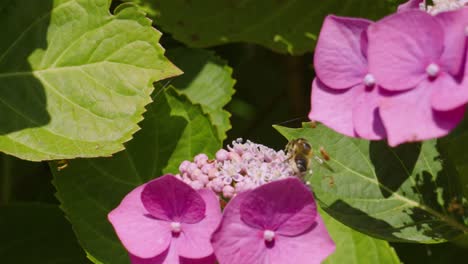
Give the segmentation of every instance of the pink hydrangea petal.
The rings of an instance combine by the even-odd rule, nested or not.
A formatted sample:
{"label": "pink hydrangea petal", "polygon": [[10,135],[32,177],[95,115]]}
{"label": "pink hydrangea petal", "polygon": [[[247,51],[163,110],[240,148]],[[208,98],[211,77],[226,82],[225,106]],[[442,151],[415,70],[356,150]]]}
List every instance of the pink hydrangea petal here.
{"label": "pink hydrangea petal", "polygon": [[335,244],[328,233],[322,219],[318,215],[316,223],[310,230],[298,236],[293,237],[279,236],[275,241],[275,246],[268,252],[270,261],[269,264],[281,264],[285,263],[306,264],[319,264],[335,251]]}
{"label": "pink hydrangea petal", "polygon": [[280,234],[291,235],[296,235],[302,233],[314,224],[317,211],[315,202],[311,192],[298,178],[287,178],[282,180],[274,181],[256,188],[245,197],[240,209],[241,218],[244,223],[260,230],[273,230]]}
{"label": "pink hydrangea petal", "polygon": [[195,224],[182,224],[182,232],[178,238],[178,251],[180,256],[191,259],[205,258],[213,254],[213,248],[210,241],[211,236],[220,223],[222,215],[218,196],[212,191],[207,189],[203,189],[198,191],[198,192],[204,200],[206,205],[206,217],[201,221]]}
{"label": "pink hydrangea petal", "polygon": [[340,133],[352,137],[358,136],[355,132],[353,123],[352,110],[354,106],[354,102],[360,91],[361,90],[352,88],[340,91],[329,88],[316,78],[312,84],[311,107],[311,111],[308,116],[310,120],[318,121]]}
{"label": "pink hydrangea petal", "polygon": [[431,106],[431,96],[434,88],[429,81],[424,81],[415,89],[384,98],[380,106],[380,112],[387,134],[388,142],[390,146],[396,146],[402,143],[407,142],[419,141],[443,136],[449,133],[462,119],[464,112],[464,107],[458,108],[451,111],[442,112],[433,110]]}
{"label": "pink hydrangea petal", "polygon": [[150,258],[141,258],[137,256],[130,254],[130,260],[131,264],[161,264],[178,263],[178,257],[175,251],[169,247],[167,247],[169,248],[157,256]]}
{"label": "pink hydrangea petal", "polygon": [[223,214],[223,218],[220,225],[212,237],[212,244],[219,263],[228,264],[237,264],[241,263],[246,264],[265,263],[265,255],[264,253],[266,249],[262,231],[248,226],[240,218],[240,206],[244,199],[251,191],[245,191],[247,192],[240,193],[229,202],[225,208]]}
{"label": "pink hydrangea petal", "polygon": [[386,137],[386,133],[379,112],[378,105],[379,107],[380,97],[377,91],[378,87],[366,88],[363,84],[359,87],[355,87],[354,89],[361,89],[362,93],[356,96],[356,100],[353,107],[352,112],[354,128],[359,137],[371,140],[378,140],[382,139]]}
{"label": "pink hydrangea petal", "polygon": [[421,81],[428,78],[426,70],[429,64],[434,63],[438,64],[443,51],[444,32],[440,24],[435,18],[423,11],[408,11],[389,16],[374,24],[368,28],[369,47],[368,51],[369,57],[369,71],[373,74],[376,79],[378,84],[384,88],[393,91],[399,91],[413,88],[418,85]]}
{"label": "pink hydrangea petal", "polygon": [[172,175],[167,174],[148,183],[147,183],[141,195],[141,199],[144,206],[153,217],[168,221],[175,221],[183,223],[196,223],[202,220],[205,215],[205,203],[200,195],[195,190],[185,183]]}
{"label": "pink hydrangea petal", "polygon": [[367,72],[367,60],[361,49],[362,34],[372,22],[368,20],[353,18],[338,17],[331,15],[326,17],[319,38],[315,52],[314,63],[316,73],[320,80],[329,87],[335,89],[345,89],[362,82],[364,77]]}
{"label": "pink hydrangea petal", "polygon": [[171,233],[170,228],[167,222],[154,219],[143,206],[140,197],[145,185],[142,185],[131,192],[124,198],[119,206],[108,214],[108,218],[122,243],[129,253],[144,258],[150,258],[158,255],[164,252],[169,246],[171,239]]}
{"label": "pink hydrangea petal", "polygon": [[238,195],[232,200],[228,204],[224,211],[224,216],[220,226],[213,236],[212,241],[215,252],[219,262],[225,264],[281,264],[285,263],[308,264],[313,264],[318,263],[334,251],[335,247],[334,243],[328,234],[321,218],[317,216],[315,223],[302,233],[297,236],[289,236],[279,235],[275,236],[274,245],[270,247],[266,245],[261,231],[244,224],[240,218],[240,208],[245,198],[251,190]]}
{"label": "pink hydrangea petal", "polygon": [[411,10],[418,9],[418,10],[420,9],[420,5],[421,3],[425,3],[425,0],[410,0],[405,3],[398,6],[398,12],[410,11]]}
{"label": "pink hydrangea petal", "polygon": [[466,76],[463,82],[461,83],[456,82],[452,77],[447,74],[444,75],[439,77],[434,81],[433,86],[435,86],[434,91],[432,95],[431,102],[432,107],[436,110],[443,111],[453,110],[454,109],[464,105],[468,102],[468,81]]}
{"label": "pink hydrangea petal", "polygon": [[465,32],[468,25],[468,8],[464,8],[448,12],[441,12],[436,17],[443,27],[445,31],[445,36],[444,40],[445,44],[445,48],[441,60],[441,65],[453,75],[458,75],[463,68],[462,66],[465,61],[466,40],[466,36]]}

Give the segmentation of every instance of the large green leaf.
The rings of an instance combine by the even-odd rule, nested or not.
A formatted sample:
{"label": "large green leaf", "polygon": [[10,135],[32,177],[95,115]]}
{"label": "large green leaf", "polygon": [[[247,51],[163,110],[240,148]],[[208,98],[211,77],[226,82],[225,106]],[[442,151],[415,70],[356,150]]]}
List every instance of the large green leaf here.
{"label": "large green leaf", "polygon": [[373,238],[356,231],[342,224],[321,210],[320,211],[321,216],[325,223],[327,229],[336,245],[336,251],[326,259],[322,264],[371,264],[401,264],[393,248],[385,241]]}
{"label": "large green leaf", "polygon": [[195,1],[187,0],[162,0],[158,1],[146,0],[127,0],[145,5],[147,9],[152,9],[155,17],[155,22],[165,30],[173,34],[175,38],[193,47],[206,47],[233,42],[246,42],[259,44],[271,49],[282,53],[301,54],[313,50],[323,19],[327,14],[335,14],[376,19],[390,13],[395,7],[397,1],[350,0],[346,1],[312,0],[297,0],[293,1],[275,0],[250,0],[239,1],[199,0]]}
{"label": "large green leaf", "polygon": [[126,149],[110,158],[86,159],[81,159],[70,161],[67,167],[58,172],[54,164],[50,162],[54,175],[54,184],[58,191],[57,195],[68,218],[72,224],[79,240],[86,251],[98,262],[116,264],[129,262],[127,254],[120,243],[107,219],[107,214],[118,205],[125,195],[137,186],[164,173],[177,173],[180,162],[202,152],[212,156],[216,150],[221,147],[221,142],[217,137],[217,131],[211,124],[209,119],[198,105],[194,105],[183,96],[178,94],[171,88],[157,94],[155,100],[149,107],[144,120],[141,124],[142,129],[136,134],[134,139],[126,145]]}
{"label": "large green leaf", "polygon": [[217,57],[211,52],[204,50],[197,49],[177,48],[179,49],[168,50],[167,55],[185,74],[176,78],[170,83],[175,87],[183,94],[187,96],[193,103],[200,104],[204,112],[208,114],[212,122],[217,128],[219,138],[223,141],[226,137],[226,133],[231,127],[229,119],[230,114],[222,108],[230,101],[234,91],[233,87],[236,81],[231,78],[232,70],[223,60]]}
{"label": "large green leaf", "polygon": [[4,25],[0,42],[0,115],[3,119],[0,123],[0,150],[24,159],[35,160],[45,160],[66,158],[106,156],[123,149],[123,142],[128,141],[138,128],[137,123],[141,120],[145,105],[149,103],[154,81],[176,75],[181,72],[163,56],[164,51],[158,43],[160,33],[152,28],[150,20],[134,6],[126,4],[117,8],[113,16],[108,12],[110,0],[48,0],[40,1],[16,0],[0,3],[0,24]]}
{"label": "large green leaf", "polygon": [[85,253],[80,247],[76,240],[71,227],[58,207],[54,205],[50,205],[34,203],[28,204],[20,204],[0,206],[0,258],[2,263],[43,263],[66,264],[79,264],[88,263]]}
{"label": "large green leaf", "polygon": [[307,180],[311,182],[313,190],[322,204],[324,210],[343,223],[365,233],[392,241],[411,241],[425,243],[436,243],[451,239],[468,232],[468,226],[464,225],[460,211],[448,210],[452,197],[458,197],[461,191],[453,170],[448,164],[443,163],[438,150],[436,141],[427,141],[423,143],[407,144],[394,148],[388,147],[384,141],[373,142],[346,137],[320,125],[315,128],[307,127],[296,129],[276,127],[287,139],[302,137],[307,139],[313,144],[315,153],[320,156],[320,146],[328,153],[330,160],[321,166],[314,158],[313,174],[307,176]]}

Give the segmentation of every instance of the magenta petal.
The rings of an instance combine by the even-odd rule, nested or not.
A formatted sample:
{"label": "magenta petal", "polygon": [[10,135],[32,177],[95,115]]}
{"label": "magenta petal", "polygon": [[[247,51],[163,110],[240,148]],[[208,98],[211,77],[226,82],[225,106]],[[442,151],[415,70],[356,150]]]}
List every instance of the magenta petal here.
{"label": "magenta petal", "polygon": [[126,196],[118,207],[109,213],[108,218],[122,243],[129,253],[142,258],[151,258],[161,254],[168,248],[171,240],[171,233],[170,228],[167,222],[158,220],[151,217],[147,211],[143,206],[140,198],[143,189],[145,185],[142,185],[131,192]]}
{"label": "magenta petal", "polygon": [[432,95],[431,102],[432,107],[436,110],[443,111],[453,110],[454,109],[464,105],[468,102],[468,82],[467,77],[463,78],[466,79],[461,84],[456,82],[452,77],[447,74],[442,75],[444,76],[439,76],[432,84],[434,87],[434,91]]}
{"label": "magenta petal", "polygon": [[273,230],[280,234],[291,235],[296,235],[303,232],[313,225],[317,214],[317,210],[315,202],[311,192],[298,178],[288,178],[287,179],[270,182],[255,189],[246,195],[240,209],[241,217],[243,222],[252,227],[262,230]]}
{"label": "magenta petal", "polygon": [[[141,258],[130,254],[130,260],[131,264],[157,264],[174,263],[178,263],[173,261],[177,261],[178,257],[175,251],[169,247],[167,250],[157,256],[150,258]],[[168,261],[172,261],[173,262],[168,262]]]}
{"label": "magenta petal", "polygon": [[341,91],[331,89],[324,85],[317,77],[312,84],[311,107],[311,111],[309,114],[309,120],[318,121],[340,133],[351,137],[355,137],[357,136],[354,129],[352,111],[356,97],[358,97],[360,90],[353,87],[347,90]]}
{"label": "magenta petal", "polygon": [[257,264],[268,263],[265,259],[265,251],[267,250],[262,231],[256,229],[248,226],[240,218],[240,206],[244,199],[251,191],[247,191],[239,194],[230,201],[224,210],[223,214],[223,218],[220,225],[212,237],[212,243],[216,257],[220,263],[227,264]]}
{"label": "magenta petal", "polygon": [[359,137],[364,138],[370,140],[378,140],[382,139],[386,137],[386,133],[380,116],[378,107],[380,102],[380,96],[377,90],[379,87],[373,87],[370,91],[363,85],[359,86],[352,89],[361,89],[362,93],[356,96],[354,105],[352,111],[353,120],[354,128]]}
{"label": "magenta petal", "polygon": [[432,63],[439,64],[439,60],[444,48],[444,32],[439,22],[432,16],[422,11],[408,11],[389,16],[374,24],[368,28],[369,50],[368,48],[369,70],[374,76],[378,84],[386,89],[394,91],[399,91],[409,89],[414,87],[423,80],[428,78],[426,71],[427,66]]}
{"label": "magenta petal", "polygon": [[468,25],[468,8],[462,8],[457,10],[448,12],[441,12],[436,17],[443,27],[445,32],[445,48],[441,60],[442,65],[446,69],[453,75],[458,75],[463,68],[462,66],[465,60],[466,38],[465,29]]}
{"label": "magenta petal", "polygon": [[204,200],[206,207],[206,217],[201,221],[195,224],[182,224],[182,232],[178,238],[178,251],[180,256],[191,259],[196,259],[205,258],[213,254],[213,249],[210,240],[213,233],[220,223],[222,215],[218,196],[212,191],[207,189],[203,189],[198,191],[198,192]]}
{"label": "magenta petal", "polygon": [[420,10],[420,4],[425,4],[425,0],[410,0],[405,3],[398,6],[398,12],[408,11],[416,9]]}
{"label": "magenta petal", "polygon": [[424,81],[415,89],[385,98],[380,105],[380,112],[387,134],[388,142],[390,146],[396,146],[402,143],[418,141],[440,137],[449,133],[462,119],[464,112],[464,106],[450,111],[443,112],[433,110],[431,104],[432,87],[430,81]]}
{"label": "magenta petal", "polygon": [[306,232],[298,236],[293,237],[281,236],[276,239],[275,246],[269,253],[270,264],[281,264],[285,263],[306,264],[319,264],[335,251],[335,244],[328,233],[321,217],[318,214],[316,224]]}
{"label": "magenta petal", "polygon": [[320,33],[314,56],[314,64],[317,76],[324,83],[331,88],[336,89],[345,89],[362,82],[364,77],[367,73],[367,60],[361,49],[362,34],[372,22],[368,20],[352,18],[339,17],[330,15],[326,17]]}
{"label": "magenta petal", "polygon": [[141,199],[144,206],[153,217],[168,221],[175,221],[183,223],[196,223],[202,220],[205,215],[205,203],[200,195],[190,186],[172,175],[165,175],[146,184],[146,185],[141,195]]}

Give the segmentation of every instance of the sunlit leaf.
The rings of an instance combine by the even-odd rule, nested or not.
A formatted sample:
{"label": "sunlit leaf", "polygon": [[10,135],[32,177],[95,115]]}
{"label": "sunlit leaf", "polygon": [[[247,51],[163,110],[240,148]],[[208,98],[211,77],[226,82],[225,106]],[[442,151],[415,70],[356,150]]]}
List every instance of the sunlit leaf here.
{"label": "sunlit leaf", "polygon": [[3,1],[0,5],[0,24],[4,25],[0,42],[0,132],[0,151],[30,160],[45,160],[66,158],[106,156],[123,149],[123,143],[129,140],[134,132],[138,130],[137,123],[141,120],[145,105],[151,102],[152,82],[179,74],[179,70],[164,57],[164,49],[157,43],[161,34],[151,27],[151,21],[134,6],[127,4],[117,8],[113,16],[109,12],[110,1],[106,0],[89,1],[85,0],[35,1],[19,0],[17,1]]}
{"label": "sunlit leaf", "polygon": [[211,52],[199,49],[177,48],[179,49],[168,50],[167,56],[185,73],[175,79],[170,83],[194,103],[200,104],[204,112],[208,114],[214,126],[216,126],[220,140],[226,139],[226,133],[231,127],[229,119],[230,113],[222,109],[230,100],[234,92],[233,88],[235,81],[231,76],[232,70],[223,60],[216,56]]}

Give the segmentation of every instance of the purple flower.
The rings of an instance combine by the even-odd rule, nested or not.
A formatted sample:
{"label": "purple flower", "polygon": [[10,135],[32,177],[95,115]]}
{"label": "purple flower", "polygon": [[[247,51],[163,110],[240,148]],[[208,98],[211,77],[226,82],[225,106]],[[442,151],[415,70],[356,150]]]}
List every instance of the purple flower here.
{"label": "purple flower", "polygon": [[309,264],[320,263],[335,250],[335,245],[326,230],[323,221],[317,213],[315,201],[309,189],[297,178],[289,178],[268,183],[253,190],[240,193],[230,201],[224,211],[223,218],[220,225],[212,237],[212,241],[216,256],[220,263],[227,264],[269,264],[282,263]]}
{"label": "purple flower", "polygon": [[214,263],[213,250],[209,239],[219,223],[221,216],[220,206],[218,197],[210,190],[204,189],[196,191],[188,185],[171,175],[166,175],[138,187],[128,194],[117,208],[108,214],[108,219],[112,224],[119,238],[129,253],[132,263],[144,264],[175,263]]}
{"label": "purple flower", "polygon": [[319,121],[345,135],[375,140],[385,138],[386,134],[377,108],[380,98],[375,76],[368,68],[367,48],[368,44],[366,30],[374,22],[367,20],[332,16],[328,16],[324,22],[316,48],[314,62],[317,77],[312,84],[311,111],[308,117],[312,120]]}
{"label": "purple flower", "polygon": [[379,101],[379,110],[387,135],[389,144],[393,146],[410,141],[417,141],[444,136],[458,124],[463,117],[465,105],[468,101],[468,84],[465,77],[464,67],[466,54],[466,29],[468,18],[468,9],[464,8],[451,12],[444,12],[434,16],[422,11],[416,10],[403,12],[391,15],[368,27],[369,44],[368,49],[369,69],[373,74],[378,83],[382,87],[384,98]]}

